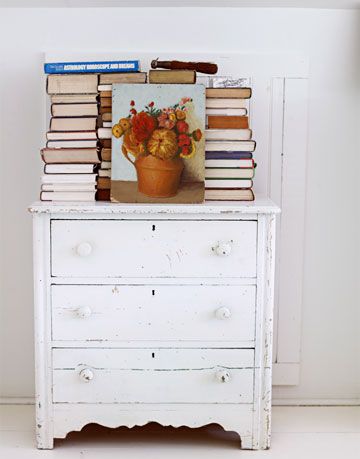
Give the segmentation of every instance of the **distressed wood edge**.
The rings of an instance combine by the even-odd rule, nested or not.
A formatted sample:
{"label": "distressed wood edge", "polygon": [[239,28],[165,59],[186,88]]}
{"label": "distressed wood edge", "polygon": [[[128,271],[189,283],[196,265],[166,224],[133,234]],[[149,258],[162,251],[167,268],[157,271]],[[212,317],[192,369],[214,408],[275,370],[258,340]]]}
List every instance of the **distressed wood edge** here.
{"label": "distressed wood edge", "polygon": [[268,198],[260,196],[257,200],[248,202],[244,201],[221,201],[207,202],[200,204],[175,204],[171,205],[161,204],[130,204],[95,202],[87,204],[76,202],[63,203],[59,202],[35,202],[29,206],[28,211],[33,214],[43,213],[58,214],[81,214],[90,215],[99,214],[104,215],[108,214],[113,215],[119,214],[142,215],[152,215],[156,214],[163,215],[184,215],[189,214],[193,215],[204,214],[233,215],[266,213],[268,214],[279,213],[280,209]]}
{"label": "distressed wood edge", "polygon": [[49,215],[43,214],[36,216],[33,220],[33,251],[34,301],[35,354],[35,394],[36,416],[36,435],[37,447],[40,449],[53,449],[53,428],[52,405],[51,374],[51,326],[50,293],[49,283],[50,277],[50,219]]}
{"label": "distressed wood edge", "polygon": [[256,314],[256,333],[255,340],[257,344],[255,350],[254,392],[253,441],[253,449],[266,449],[270,448],[271,428],[272,368],[272,352],[273,318],[275,254],[275,228],[276,218],[274,214],[272,215],[259,215],[258,220],[258,237],[257,270],[258,280]]}

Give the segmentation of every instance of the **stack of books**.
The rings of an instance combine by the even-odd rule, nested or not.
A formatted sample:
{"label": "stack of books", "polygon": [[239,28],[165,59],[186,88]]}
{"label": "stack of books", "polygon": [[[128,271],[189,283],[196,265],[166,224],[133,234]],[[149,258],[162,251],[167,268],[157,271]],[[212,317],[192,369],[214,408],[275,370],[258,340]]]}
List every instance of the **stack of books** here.
{"label": "stack of books", "polygon": [[252,137],[252,132],[249,126],[247,107],[247,102],[251,95],[251,88],[237,87],[239,88],[206,88],[206,104],[207,126],[205,134],[206,145],[205,160],[205,200],[243,200],[250,201],[255,198],[252,190],[255,165],[253,158],[253,154],[256,144]]}
{"label": "stack of books", "polygon": [[50,74],[47,78],[47,92],[50,96],[51,108],[50,128],[47,134],[47,146],[40,152],[45,163],[44,172],[41,181],[41,192],[40,199],[44,201],[95,201],[97,175],[96,170],[99,163],[97,145],[97,121],[98,111],[97,96],[98,76],[94,74]]}
{"label": "stack of books", "polygon": [[146,72],[137,72],[135,73],[111,73],[99,75],[99,84],[98,89],[100,98],[98,135],[100,144],[100,151],[101,163],[99,171],[97,199],[101,201],[110,201],[111,165],[111,140],[112,136],[111,132],[112,124],[112,84],[131,83],[146,83],[147,76]]}

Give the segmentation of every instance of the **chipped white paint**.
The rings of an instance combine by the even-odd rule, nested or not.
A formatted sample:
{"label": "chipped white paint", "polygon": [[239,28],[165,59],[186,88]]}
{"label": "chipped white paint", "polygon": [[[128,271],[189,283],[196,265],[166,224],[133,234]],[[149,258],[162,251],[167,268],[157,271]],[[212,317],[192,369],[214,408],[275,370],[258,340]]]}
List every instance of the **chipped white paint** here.
{"label": "chipped white paint", "polygon": [[213,422],[240,434],[242,449],[269,448],[270,435],[271,361],[275,214],[279,210],[269,201],[262,199],[253,203],[218,203],[184,206],[38,204],[31,207],[34,218],[34,243],[37,409],[37,443],[39,448],[53,448],[53,438],[64,438],[67,433],[94,422],[110,427],[142,425],[152,421],[165,425],[198,427]]}

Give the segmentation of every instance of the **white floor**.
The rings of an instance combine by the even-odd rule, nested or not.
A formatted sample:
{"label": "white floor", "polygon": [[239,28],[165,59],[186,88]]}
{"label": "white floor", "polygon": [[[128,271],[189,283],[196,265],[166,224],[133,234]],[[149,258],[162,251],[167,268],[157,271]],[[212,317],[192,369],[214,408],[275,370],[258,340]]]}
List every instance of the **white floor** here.
{"label": "white floor", "polygon": [[360,407],[274,407],[273,412],[273,424],[272,447],[269,451],[239,451],[239,440],[236,434],[225,432],[218,426],[210,426],[193,430],[185,428],[174,429],[152,424],[141,428],[109,430],[95,425],[87,426],[82,432],[70,434],[67,439],[56,441],[55,449],[50,451],[37,451],[34,445],[34,406],[2,405],[0,409],[0,457],[6,459],[58,458],[71,459],[111,459],[115,458],[126,459],[184,459],[218,458],[221,453],[221,459],[235,458],[248,459],[360,459]]}

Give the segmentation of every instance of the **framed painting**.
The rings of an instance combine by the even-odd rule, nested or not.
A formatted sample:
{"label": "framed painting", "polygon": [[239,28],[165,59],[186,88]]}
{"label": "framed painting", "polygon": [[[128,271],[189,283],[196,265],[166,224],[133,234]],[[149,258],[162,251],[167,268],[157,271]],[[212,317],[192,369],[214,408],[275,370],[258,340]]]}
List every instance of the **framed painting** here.
{"label": "framed painting", "polygon": [[111,181],[111,202],[142,203],[199,203],[204,201],[205,119],[205,87],[201,85],[177,84],[114,84],[112,94],[112,158]]}

